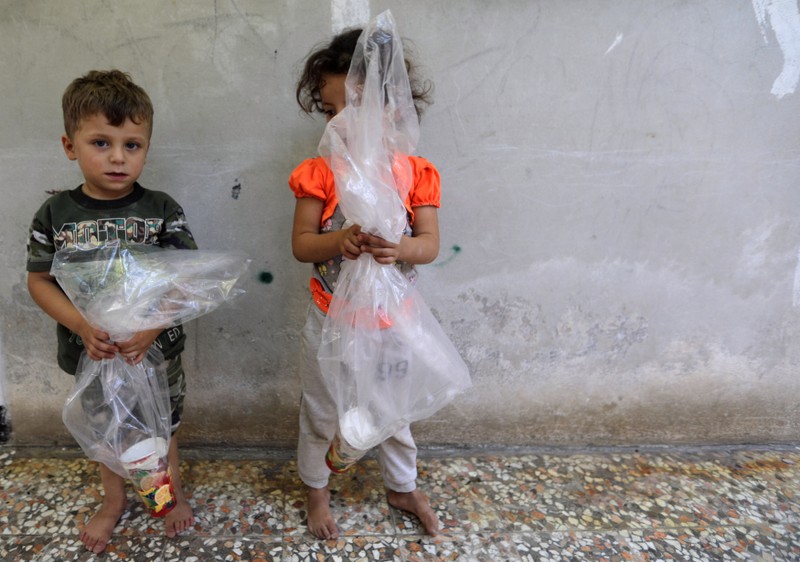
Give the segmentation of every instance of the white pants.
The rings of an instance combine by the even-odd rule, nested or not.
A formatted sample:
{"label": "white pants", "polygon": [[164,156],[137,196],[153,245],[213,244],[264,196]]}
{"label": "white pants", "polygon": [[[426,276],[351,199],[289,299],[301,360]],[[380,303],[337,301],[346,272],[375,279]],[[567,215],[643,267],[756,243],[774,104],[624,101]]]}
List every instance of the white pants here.
{"label": "white pants", "polygon": [[[338,427],[338,415],[335,403],[325,384],[320,371],[317,356],[325,316],[312,301],[309,307],[303,333],[303,346],[301,370],[302,394],[300,409],[298,449],[298,470],[301,480],[308,486],[314,488],[326,488],[331,472],[325,462],[325,456]],[[379,463],[385,486],[389,489],[398,492],[412,492],[416,487],[416,456],[417,450],[409,426],[405,427],[379,445]]]}

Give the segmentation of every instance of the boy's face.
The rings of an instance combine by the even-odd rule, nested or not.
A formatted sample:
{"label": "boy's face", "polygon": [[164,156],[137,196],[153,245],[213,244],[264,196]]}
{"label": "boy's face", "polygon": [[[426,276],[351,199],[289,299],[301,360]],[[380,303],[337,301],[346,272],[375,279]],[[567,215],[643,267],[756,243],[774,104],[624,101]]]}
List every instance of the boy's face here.
{"label": "boy's face", "polygon": [[85,194],[95,199],[110,200],[122,198],[132,192],[134,183],[139,178],[144,166],[149,145],[150,128],[148,123],[137,124],[128,119],[119,127],[111,126],[103,113],[81,120],[78,128],[70,139],[66,134],[62,138],[62,145],[69,159],[77,161],[85,180],[82,188]]}
{"label": "boy's face", "polygon": [[346,78],[346,74],[325,74],[319,90],[320,94],[322,108],[326,117],[326,121],[329,121],[345,107],[346,103],[346,88],[345,84]]}

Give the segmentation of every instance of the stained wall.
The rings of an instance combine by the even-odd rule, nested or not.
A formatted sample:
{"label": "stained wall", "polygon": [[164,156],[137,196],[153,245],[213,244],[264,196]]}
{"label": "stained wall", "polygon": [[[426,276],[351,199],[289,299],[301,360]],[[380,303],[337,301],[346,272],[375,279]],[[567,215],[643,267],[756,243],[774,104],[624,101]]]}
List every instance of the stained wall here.
{"label": "stained wall", "polygon": [[420,153],[437,164],[443,180],[440,257],[421,271],[419,289],[470,367],[475,387],[437,415],[414,428],[421,444],[551,445],[780,442],[796,441],[800,424],[799,388],[800,282],[799,155],[800,18],[796,0],[642,2],[598,1],[391,2],[360,0],[137,2],[6,0],[0,3],[0,286],[0,397],[13,423],[12,441],[21,444],[71,443],[59,415],[73,380],[55,366],[55,326],[27,295],[24,272],[26,235],[32,214],[50,192],[80,185],[80,171],[62,152],[60,97],[68,82],[92,68],[122,68],[151,94],[156,110],[153,144],[141,183],[168,192],[182,203],[198,242],[204,248],[245,250],[253,259],[246,295],[236,305],[190,323],[186,363],[189,378],[183,439],[193,444],[292,447],[297,431],[299,334],[307,304],[308,266],[292,260],[289,240],[294,202],[285,180],[299,161],[314,155],[324,122],[301,116],[294,100],[294,83],[306,52],[337,30],[391,8],[402,34],[412,39],[424,73],[435,82],[434,103],[423,119]]}

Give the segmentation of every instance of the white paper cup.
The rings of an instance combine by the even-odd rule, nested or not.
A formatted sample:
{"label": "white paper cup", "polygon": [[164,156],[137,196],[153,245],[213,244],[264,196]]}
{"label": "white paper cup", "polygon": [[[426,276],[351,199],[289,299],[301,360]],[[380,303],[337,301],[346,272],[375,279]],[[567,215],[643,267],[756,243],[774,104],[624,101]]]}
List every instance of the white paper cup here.
{"label": "white paper cup", "polygon": [[166,458],[168,450],[168,445],[165,439],[161,438],[148,438],[133,445],[120,455],[120,461],[124,468],[129,471],[142,470],[149,470],[157,468],[160,458]]}
{"label": "white paper cup", "polygon": [[374,442],[376,431],[369,413],[356,407],[346,412],[339,421],[339,428],[326,454],[326,464],[333,473],[344,473],[367,453],[370,447],[369,443]]}
{"label": "white paper cup", "polygon": [[174,489],[167,456],[168,452],[168,442],[162,438],[150,438],[137,443],[129,448],[120,457],[120,462],[127,471],[131,482],[134,488],[151,514],[156,517],[164,517],[175,505]]}

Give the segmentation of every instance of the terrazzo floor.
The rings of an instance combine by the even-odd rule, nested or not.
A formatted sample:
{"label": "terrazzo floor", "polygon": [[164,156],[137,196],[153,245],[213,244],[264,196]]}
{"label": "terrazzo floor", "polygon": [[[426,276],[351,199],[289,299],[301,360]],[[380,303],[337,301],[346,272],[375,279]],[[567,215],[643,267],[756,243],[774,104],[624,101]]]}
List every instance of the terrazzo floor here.
{"label": "terrazzo floor", "polygon": [[73,455],[48,458],[0,446],[0,560],[68,561],[92,559],[142,561],[264,560],[273,561],[431,561],[435,560],[516,561],[800,561],[800,448],[672,449],[566,452],[426,454],[419,459],[420,487],[428,494],[442,522],[444,531],[437,538],[423,536],[417,519],[387,506],[376,462],[367,458],[351,471],[332,480],[333,506],[343,536],[337,541],[316,541],[306,530],[305,497],[292,460],[263,458],[255,460],[206,460],[201,453],[185,454],[181,472],[197,518],[194,528],[173,539],[165,539],[161,522],[148,516],[130,491],[131,508],[122,518],[105,553],[97,558],[83,549],[78,537],[80,527],[101,503],[97,466]]}

